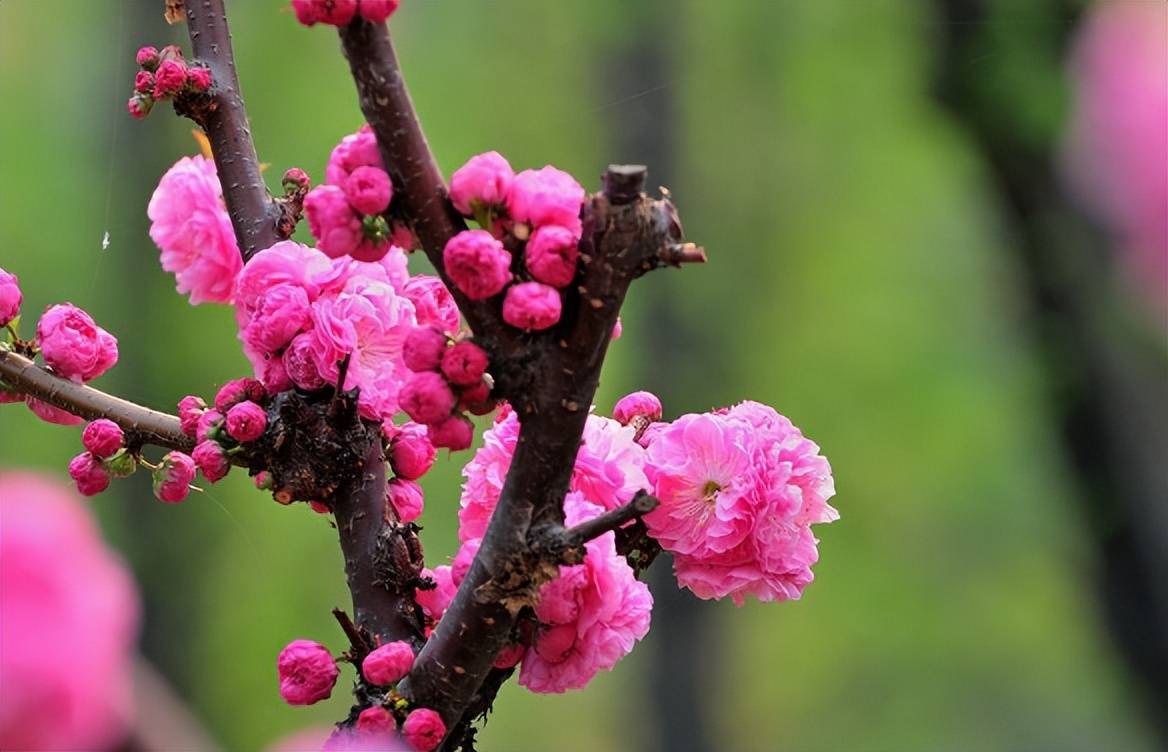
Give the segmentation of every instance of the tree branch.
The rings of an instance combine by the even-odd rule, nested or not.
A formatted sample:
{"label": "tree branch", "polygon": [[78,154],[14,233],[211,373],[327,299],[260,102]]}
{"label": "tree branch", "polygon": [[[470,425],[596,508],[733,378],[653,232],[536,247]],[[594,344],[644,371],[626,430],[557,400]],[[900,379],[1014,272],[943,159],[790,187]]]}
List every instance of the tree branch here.
{"label": "tree branch", "polygon": [[286,221],[280,202],[271,196],[263,179],[236,73],[230,34],[222,0],[191,0],[185,4],[193,56],[211,70],[213,86],[203,106],[182,109],[182,113],[196,121],[207,132],[232,225],[245,261],[257,252],[289,237],[296,223]]}
{"label": "tree branch", "polygon": [[630,521],[640,517],[656,508],[659,503],[658,499],[644,491],[639,491],[629,502],[624,505],[567,529],[563,533],[564,542],[569,546],[579,546],[608,532],[613,531]]}
{"label": "tree branch", "polygon": [[178,417],[150,409],[61,377],[35,364],[30,358],[0,348],[0,379],[17,392],[37,399],[87,420],[106,418],[115,422],[135,441],[188,452],[192,450],[195,441],[183,434]]}

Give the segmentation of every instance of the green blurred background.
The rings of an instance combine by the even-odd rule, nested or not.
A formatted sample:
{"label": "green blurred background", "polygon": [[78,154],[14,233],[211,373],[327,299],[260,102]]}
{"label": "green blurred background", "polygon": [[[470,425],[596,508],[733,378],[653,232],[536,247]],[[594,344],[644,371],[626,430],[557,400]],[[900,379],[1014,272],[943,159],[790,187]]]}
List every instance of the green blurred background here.
{"label": "green blurred background", "polygon": [[[798,0],[680,1],[406,0],[391,24],[413,94],[434,151],[447,174],[473,153],[497,148],[519,169],[554,162],[592,187],[609,161],[648,161],[652,180],[669,185],[691,238],[709,249],[709,265],[649,275],[633,289],[597,402],[602,411],[635,387],[659,391],[670,416],[750,397],[774,405],[821,445],[835,468],[841,521],[819,529],[821,560],[802,602],[737,607],[663,593],[668,577],[653,583],[670,608],[630,658],[580,692],[540,697],[509,683],[480,738],[486,750],[632,750],[665,748],[668,731],[690,720],[658,715],[672,670],[697,682],[692,708],[709,750],[1141,750],[1155,748],[1134,683],[1117,655],[1095,594],[1095,556],[1046,396],[1047,374],[1021,321],[1028,306],[994,189],[974,143],[930,90],[947,28],[934,6],[897,0]],[[83,306],[121,339],[122,361],[98,386],[163,410],[247,370],[227,307],[190,307],[161,268],[147,234],[146,203],[159,176],[177,157],[197,151],[190,124],[161,107],[144,123],[125,114],[138,45],[186,44],[184,27],[164,24],[161,1],[0,1],[0,265],[20,275],[28,312],[65,299]],[[315,708],[289,708],[276,694],[275,655],[293,637],[343,644],[328,609],[349,604],[334,530],[304,506],[280,508],[239,473],[177,508],[156,503],[142,473],[92,502],[110,539],[133,566],[145,596],[144,654],[162,670],[217,742],[227,749],[258,749],[293,730],[342,718],[349,707],[345,685]],[[280,0],[229,3],[239,71],[257,146],[272,184],[287,166],[302,166],[318,181],[331,147],[361,122],[347,68],[330,28],[301,28]],[[1007,91],[1024,89],[1031,127],[1051,138],[1067,112],[1065,84],[1020,37],[1071,23],[1024,1],[995,17],[1001,46],[974,64]],[[38,467],[60,478],[79,447],[78,432],[41,423],[25,410],[0,410],[0,465]],[[426,480],[425,546],[433,562],[454,552],[459,470],[467,456],[444,457]]]}

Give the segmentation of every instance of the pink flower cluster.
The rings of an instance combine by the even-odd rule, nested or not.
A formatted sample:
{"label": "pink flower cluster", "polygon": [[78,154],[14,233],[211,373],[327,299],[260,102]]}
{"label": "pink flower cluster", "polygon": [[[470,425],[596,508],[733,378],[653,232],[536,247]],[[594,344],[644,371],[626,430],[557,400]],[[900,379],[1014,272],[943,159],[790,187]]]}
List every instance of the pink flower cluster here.
{"label": "pink flower cluster", "polygon": [[306,196],[304,206],[311,234],[317,239],[317,248],[332,258],[350,256],[359,261],[372,262],[380,260],[396,242],[402,242],[407,251],[415,245],[408,231],[401,227],[392,227],[384,215],[393,199],[393,185],[380,156],[377,141],[369,126],[365,125],[357,132],[346,137],[334,148],[326,167],[326,183],[313,188]]}
{"label": "pink flower cluster", "polygon": [[386,21],[398,8],[401,0],[290,0],[297,19],[302,24],[310,27],[318,23],[336,26],[348,25],[357,15],[370,23],[380,23]]}
{"label": "pink flower cluster", "polygon": [[[444,269],[456,287],[471,300],[484,300],[504,292],[503,317],[508,324],[527,331],[542,331],[558,323],[563,308],[559,290],[569,285],[576,276],[582,227],[580,216],[585,197],[584,189],[569,175],[551,166],[515,174],[506,159],[495,151],[476,155],[454,173],[451,180],[451,200],[460,212],[476,219],[482,229],[462,231],[448,242],[443,253]],[[505,248],[504,239],[513,247],[522,247],[522,267],[517,280],[512,273],[513,255]]]}
{"label": "pink flower cluster", "polygon": [[403,346],[403,362],[414,373],[402,388],[400,398],[402,409],[416,422],[426,426],[429,440],[433,446],[459,450],[468,448],[473,441],[473,424],[460,411],[467,410],[475,414],[486,414],[495,408],[490,396],[491,385],[486,373],[488,357],[485,351],[468,339],[453,342],[449,336],[433,326],[420,326],[411,331]]}
{"label": "pink flower cluster", "polygon": [[[406,283],[408,278],[404,253],[395,246],[377,262],[359,262],[347,257],[331,259],[320,251],[286,240],[256,254],[245,267],[239,279],[235,302],[242,346],[260,379],[271,393],[296,387],[310,392],[338,382],[341,361],[350,359],[342,389],[360,389],[358,403],[364,417],[382,422],[398,411],[398,388],[408,372],[401,360],[403,341],[419,320]],[[452,300],[435,304],[432,299],[425,302],[444,319],[451,317]],[[420,293],[432,296],[432,289]]]}
{"label": "pink flower cluster", "polygon": [[210,68],[188,65],[180,48],[169,44],[160,51],[150,46],[140,48],[136,55],[136,61],[140,69],[136,74],[134,82],[134,93],[128,101],[128,110],[133,117],[140,119],[148,115],[156,101],[171,99],[185,93],[201,94],[211,89],[212,79]]}
{"label": "pink flower cluster", "polygon": [[813,578],[811,567],[818,558],[817,543],[810,525],[838,520],[838,512],[827,503],[835,489],[830,466],[814,442],[806,439],[792,423],[765,404],[746,402],[708,414],[689,414],[649,432],[646,471],[661,504],[644,518],[651,536],[673,554],[678,582],[702,598],[731,598],[740,606],[749,594],[761,601],[797,599]]}
{"label": "pink flower cluster", "polygon": [[227,303],[232,302],[237,278],[243,266],[241,256],[223,198],[223,193],[214,162],[202,156],[183,157],[165,173],[148,203],[147,214],[151,221],[150,236],[161,251],[160,258],[163,269],[176,275],[177,292],[188,295],[192,305],[206,302]]}
{"label": "pink flower cluster", "polygon": [[17,276],[0,267],[0,327],[5,327],[18,317],[23,297]]}
{"label": "pink flower cluster", "polygon": [[0,636],[0,750],[112,749],[118,747],[132,717],[132,666],[139,611],[136,589],[127,569],[103,542],[91,514],[62,485],[31,474],[0,472],[0,547],[4,562],[0,569]]}

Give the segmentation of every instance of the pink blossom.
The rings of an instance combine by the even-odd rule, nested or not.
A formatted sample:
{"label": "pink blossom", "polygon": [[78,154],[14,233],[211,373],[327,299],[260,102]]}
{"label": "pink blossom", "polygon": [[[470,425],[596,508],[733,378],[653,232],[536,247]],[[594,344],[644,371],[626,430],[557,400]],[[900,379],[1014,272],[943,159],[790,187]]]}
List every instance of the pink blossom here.
{"label": "pink blossom", "polygon": [[456,304],[449,291],[438,277],[431,275],[418,275],[409,279],[403,289],[403,293],[414,305],[419,326],[431,326],[445,333],[456,333],[460,327],[460,315]]}
{"label": "pink blossom", "polygon": [[292,0],[292,6],[298,21],[305,26],[312,26],[317,23],[322,23],[335,26],[343,26],[348,24],[357,12],[358,0]]}
{"label": "pink blossom", "polygon": [[69,463],[68,470],[70,477],[74,480],[77,489],[83,496],[93,496],[99,494],[108,488],[110,481],[110,476],[98,457],[87,451],[75,456]]}
{"label": "pink blossom", "polygon": [[84,423],[83,419],[43,401],[32,397],[26,397],[24,401],[28,407],[37,417],[46,422],[64,426],[72,426]]}
{"label": "pink blossom", "polygon": [[347,178],[357,168],[363,166],[372,166],[384,169],[376,139],[370,127],[366,123],[355,133],[345,136],[333,150],[326,166],[326,182],[339,187],[344,185]]}
{"label": "pink blossom", "polygon": [[431,752],[439,746],[447,731],[441,717],[436,711],[426,708],[417,708],[411,711],[402,725],[402,735],[406,742],[417,752]]}
{"label": "pink blossom", "polygon": [[483,349],[469,340],[462,340],[444,351],[441,360],[441,370],[444,376],[453,384],[459,386],[473,386],[481,382],[488,364],[488,357]]}
{"label": "pink blossom", "polygon": [[410,421],[401,426],[390,440],[388,458],[394,473],[397,477],[413,480],[420,478],[432,467],[436,456],[436,450],[428,439],[425,427]]}
{"label": "pink blossom", "polygon": [[199,419],[206,410],[208,405],[199,397],[194,395],[187,395],[178,402],[178,410],[182,432],[193,439],[195,435]]}
{"label": "pink blossom", "polygon": [[155,72],[155,84],[153,95],[155,99],[172,97],[182,91],[186,84],[187,78],[187,66],[181,59],[166,59],[161,62]]}
{"label": "pink blossom", "polygon": [[527,244],[524,253],[525,264],[534,279],[557,288],[562,288],[570,284],[576,273],[579,235],[566,228],[555,225],[546,225],[535,230]]}
{"label": "pink blossom", "polygon": [[510,165],[504,157],[495,151],[474,155],[452,175],[450,183],[450,197],[456,208],[465,216],[474,216],[476,207],[504,206],[515,175]]}
{"label": "pink blossom", "polygon": [[683,416],[661,431],[648,446],[648,474],[661,505],[644,518],[650,533],[665,549],[673,552],[678,582],[703,598],[731,597],[740,606],[748,594],[762,601],[796,599],[813,577],[810,568],[817,558],[816,542],[809,525],[837,520],[838,514],[826,501],[835,493],[830,467],[813,442],[807,440],[788,420],[769,407],[747,401],[731,409],[708,414]]}
{"label": "pink blossom", "polygon": [[473,538],[462,543],[451,564],[451,579],[455,587],[459,586],[467,574],[481,545],[481,539]]}
{"label": "pink blossom", "polygon": [[402,523],[408,523],[416,521],[424,510],[424,497],[422,487],[414,481],[402,478],[394,478],[387,483],[387,501],[391,506],[398,521]]}
{"label": "pink blossom", "polygon": [[118,361],[117,339],[97,325],[85,311],[67,303],[48,307],[36,325],[37,338],[43,359],[57,374],[76,382],[86,382],[101,375]]}
{"label": "pink blossom", "polygon": [[310,705],[329,697],[338,677],[339,671],[330,653],[323,645],[309,640],[299,639],[291,642],[282,650],[278,657],[277,666],[280,683],[279,691],[282,698],[290,705]]}
{"label": "pink blossom", "polygon": [[[609,532],[587,543],[585,560],[581,565],[561,567],[559,577],[543,586],[535,612],[540,623],[531,649],[524,655],[519,682],[534,692],[555,693],[585,686],[599,670],[610,670],[649,630],[652,599],[646,584],[638,581],[626,560],[616,552],[615,533]],[[565,500],[566,525],[574,525],[600,514],[604,509],[586,501],[580,492],[572,492]]]}
{"label": "pink blossom", "polygon": [[243,263],[225,205],[214,162],[201,156],[182,158],[164,174],[148,205],[147,214],[151,221],[150,236],[161,251],[160,259],[163,270],[176,274],[176,290],[181,294],[188,294],[191,305],[207,302],[230,303]]}
{"label": "pink blossom", "polygon": [[511,279],[511,254],[503,248],[503,244],[484,229],[462,231],[449,240],[444,248],[443,259],[445,271],[456,287],[472,300],[482,300],[500,293]]}
{"label": "pink blossom", "polygon": [[490,398],[491,387],[485,380],[464,389],[460,392],[458,409],[468,411],[476,415],[486,415],[494,409],[495,404]]}
{"label": "pink blossom", "polygon": [[193,459],[187,454],[173,450],[163,457],[158,469],[153,473],[153,487],[155,496],[160,500],[167,503],[179,503],[186,499],[189,494],[191,483],[194,479],[196,472],[196,466]]}
{"label": "pink blossom", "polygon": [[137,93],[144,94],[148,94],[154,89],[154,77],[149,71],[141,70],[135,74],[134,89]]}
{"label": "pink blossom", "polygon": [[250,442],[256,440],[262,436],[267,424],[267,418],[266,411],[259,405],[251,401],[243,401],[230,408],[226,415],[226,428],[229,435],[237,441],[242,442]]}
{"label": "pink blossom", "polygon": [[147,70],[154,70],[160,62],[159,53],[155,47],[151,46],[143,46],[136,52],[136,64]]}
{"label": "pink blossom", "polygon": [[247,377],[228,381],[223,384],[217,392],[214,400],[215,408],[220,412],[225,413],[238,403],[247,400],[262,400],[264,396],[264,387],[257,379]]}
{"label": "pink blossom", "polygon": [[421,576],[434,581],[436,587],[428,589],[419,588],[415,589],[415,599],[427,617],[435,621],[439,620],[453,599],[457,589],[451,578],[451,567],[447,565],[441,565],[433,569],[423,568]]}
{"label": "pink blossom", "polygon": [[240,338],[251,351],[266,354],[274,353],[284,348],[311,320],[311,310],[307,293],[303,287],[290,284],[279,284],[268,289],[258,298],[252,318],[240,333]]}
{"label": "pink blossom", "polygon": [[343,186],[344,194],[352,208],[360,214],[367,215],[381,214],[388,208],[393,195],[393,187],[387,172],[379,167],[365,165],[356,168],[348,176]]}
{"label": "pink blossom", "polygon": [[122,447],[124,440],[124,434],[120,426],[108,419],[99,419],[89,423],[85,428],[82,434],[82,442],[84,447],[98,459],[104,459],[114,454]]}
{"label": "pink blossom", "polygon": [[459,451],[469,448],[473,442],[474,426],[468,419],[460,415],[452,415],[437,423],[428,425],[428,437],[434,446],[440,448],[446,448],[452,451]]}
{"label": "pink blossom", "polygon": [[393,717],[385,707],[378,705],[363,710],[359,713],[356,724],[356,729],[360,735],[370,735],[387,736],[396,730],[397,726]]}
{"label": "pink blossom", "polygon": [[361,671],[366,680],[375,685],[386,687],[395,684],[408,673],[414,662],[414,653],[408,642],[402,641],[393,641],[380,646],[369,653],[362,662]]}
{"label": "pink blossom", "polygon": [[539,170],[525,170],[516,175],[509,192],[507,202],[512,219],[517,222],[527,223],[537,228],[547,225],[556,225],[566,228],[579,237],[582,225],[580,215],[586,192],[571,175],[549,165]]}
{"label": "pink blossom", "polygon": [[361,218],[350,205],[344,191],[336,185],[327,184],[314,187],[307,195],[304,201],[304,209],[311,233],[317,240],[317,247],[332,258],[337,258],[354,252],[365,238]]}
{"label": "pink blossom", "polygon": [[0,547],[4,562],[0,569],[0,636],[0,750],[35,750],[114,749],[121,741],[133,715],[131,684],[133,653],[139,615],[137,591],[126,567],[104,543],[88,508],[78,502],[65,486],[30,473],[0,472]]}
{"label": "pink blossom", "polygon": [[562,305],[559,292],[553,287],[536,282],[526,282],[510,286],[503,303],[503,318],[508,324],[524,330],[535,331],[547,329],[559,321]]}
{"label": "pink blossom", "polygon": [[136,119],[143,119],[148,116],[153,106],[154,100],[148,95],[136,93],[127,100],[127,110],[132,117]]}
{"label": "pink blossom", "polygon": [[372,23],[380,23],[386,21],[398,8],[400,0],[359,0],[358,13],[366,20]]}
{"label": "pink blossom", "polygon": [[[622,426],[612,419],[591,415],[587,419],[570,484],[570,490],[581,492],[588,501],[606,510],[615,508],[629,501],[638,491],[652,488],[645,472],[645,450],[634,441],[635,429]],[[483,537],[499,497],[517,444],[520,425],[517,413],[511,412],[499,419],[483,436],[483,444],[462,471],[465,480],[460,501],[459,524],[459,539],[463,541]]]}
{"label": "pink blossom", "polygon": [[314,350],[314,338],[312,334],[306,332],[298,335],[294,338],[283,353],[282,360],[286,373],[293,384],[307,391],[312,391],[322,388],[326,383],[317,370],[313,354]]}
{"label": "pink blossom", "polygon": [[223,414],[216,410],[212,409],[205,411],[198,417],[195,432],[195,437],[197,442],[202,442],[215,437],[212,435],[217,433],[223,425]]}
{"label": "pink blossom", "polygon": [[205,92],[210,89],[212,82],[212,75],[209,68],[200,66],[195,66],[188,69],[188,82],[192,89],[197,92]]}
{"label": "pink blossom", "polygon": [[649,421],[659,421],[662,416],[662,406],[658,396],[646,391],[636,391],[621,398],[614,407],[613,418],[623,425],[627,425],[637,418],[643,418]]}
{"label": "pink blossom", "polygon": [[197,444],[192,454],[193,460],[208,482],[213,483],[217,482],[228,474],[231,466],[221,445],[213,441],[204,441]]}
{"label": "pink blossom", "polygon": [[448,417],[455,405],[456,400],[449,386],[440,374],[433,372],[419,372],[413,374],[401,389],[400,398],[402,408],[411,419],[419,423],[430,425],[438,423]]}
{"label": "pink blossom", "polygon": [[403,362],[411,371],[420,372],[438,369],[447,349],[447,338],[444,334],[429,326],[419,326],[411,331],[407,336],[403,346]]}
{"label": "pink blossom", "polygon": [[321,292],[322,282],[331,280],[336,274],[328,256],[320,251],[292,241],[282,241],[258,253],[249,260],[239,277],[235,301],[237,322],[241,330],[245,328],[257,311],[261,297],[270,289],[279,285],[288,284],[300,287],[305,291],[310,303],[315,301]]}
{"label": "pink blossom", "polygon": [[22,300],[22,294],[17,276],[0,268],[0,327],[4,327],[18,316]]}

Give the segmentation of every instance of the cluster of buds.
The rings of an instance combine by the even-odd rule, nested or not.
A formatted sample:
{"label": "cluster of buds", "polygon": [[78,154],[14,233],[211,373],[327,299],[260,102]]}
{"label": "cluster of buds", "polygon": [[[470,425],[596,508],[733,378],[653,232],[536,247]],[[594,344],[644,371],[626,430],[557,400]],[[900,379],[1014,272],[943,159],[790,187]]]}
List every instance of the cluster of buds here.
{"label": "cluster of buds", "polygon": [[68,471],[81,495],[93,496],[107,490],[112,477],[124,478],[132,474],[136,468],[137,461],[125,448],[125,437],[121,428],[110,419],[98,419],[88,424],[82,432],[82,444],[86,450],[72,459],[69,464]]}
{"label": "cluster of buds", "polygon": [[318,23],[336,26],[345,26],[358,16],[374,24],[386,21],[398,8],[400,0],[292,0],[291,4],[298,21],[302,24],[310,27]]}
{"label": "cluster of buds", "polygon": [[387,483],[387,517],[401,523],[410,523],[418,519],[424,510],[424,492],[418,481],[432,466],[436,457],[436,450],[429,437],[427,427],[410,421],[400,426],[387,422],[383,426],[383,432],[386,439],[386,455],[395,476]]}
{"label": "cluster of buds", "polygon": [[[324,749],[361,749],[398,748],[392,744],[397,737],[416,752],[430,752],[438,747],[447,731],[439,713],[427,708],[414,708],[392,688],[410,671],[415,658],[412,646],[402,640],[380,645],[365,656],[358,669],[375,703],[360,712],[353,728],[337,730],[324,745]],[[280,652],[277,663],[281,697],[290,705],[311,705],[330,697],[339,675],[338,664],[326,647],[314,641],[299,639],[291,642]]]}
{"label": "cluster of buds", "polygon": [[178,404],[181,426],[184,433],[197,441],[191,460],[211,484],[225,477],[231,468],[230,457],[240,451],[242,445],[260,439],[267,427],[267,413],[262,404],[268,397],[267,391],[259,381],[253,378],[242,378],[227,382],[219,390],[211,408],[200,398],[193,395],[186,396]]}
{"label": "cluster of buds", "polygon": [[456,208],[465,216],[474,219],[481,228],[464,231],[450,239],[443,251],[443,267],[455,286],[471,300],[484,300],[503,293],[502,316],[508,324],[526,331],[542,331],[558,323],[562,309],[561,290],[571,284],[577,274],[582,223],[580,216],[585,197],[584,189],[568,174],[551,166],[515,174],[507,160],[495,151],[476,155],[454,173],[451,180],[450,197]]}
{"label": "cluster of buds", "polygon": [[414,373],[399,393],[400,406],[412,420],[427,427],[427,434],[431,445],[458,451],[469,447],[473,439],[473,425],[463,412],[468,411],[477,415],[487,414],[495,408],[490,396],[492,383],[487,373],[488,359],[486,352],[469,339],[456,340],[432,327],[416,327],[407,337],[402,350],[403,363]]}
{"label": "cluster of buds", "polygon": [[203,94],[211,88],[212,78],[210,68],[187,63],[180,48],[169,44],[160,51],[151,46],[142,47],[137,52],[136,61],[140,69],[135,75],[134,92],[128,102],[128,110],[133,117],[140,119],[148,115],[156,101],[172,99],[186,93]]}

